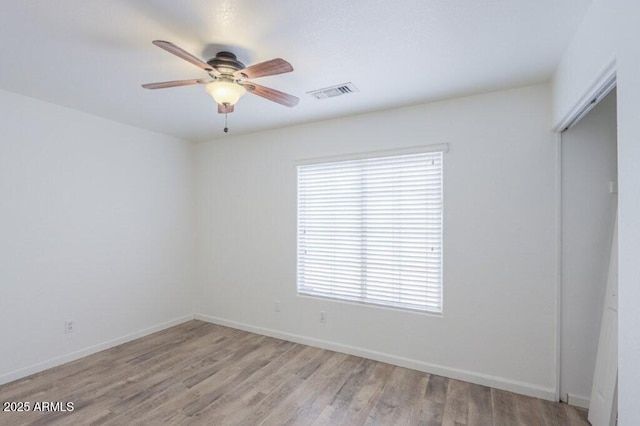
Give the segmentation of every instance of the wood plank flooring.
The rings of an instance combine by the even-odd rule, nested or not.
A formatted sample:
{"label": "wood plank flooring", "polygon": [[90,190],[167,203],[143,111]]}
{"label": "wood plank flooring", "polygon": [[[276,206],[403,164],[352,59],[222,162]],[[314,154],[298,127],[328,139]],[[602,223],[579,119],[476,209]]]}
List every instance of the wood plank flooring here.
{"label": "wood plank flooring", "polygon": [[588,425],[585,412],[572,407],[352,356],[297,344],[198,321],[191,321],[180,325],[14,382],[0,386],[0,401],[35,402],[73,402],[73,412],[0,412],[0,425],[295,425]]}

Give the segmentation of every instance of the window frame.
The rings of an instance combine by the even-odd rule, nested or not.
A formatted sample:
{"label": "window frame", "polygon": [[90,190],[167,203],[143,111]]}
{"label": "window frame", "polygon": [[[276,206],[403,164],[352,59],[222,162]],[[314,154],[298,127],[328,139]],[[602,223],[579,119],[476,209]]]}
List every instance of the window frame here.
{"label": "window frame", "polygon": [[[412,312],[420,314],[440,316],[444,314],[444,222],[444,171],[445,155],[449,150],[449,145],[445,143],[410,147],[408,148],[363,152],[342,155],[312,158],[295,161],[296,183],[296,275],[296,296],[329,300],[341,303],[351,303],[385,309],[399,310],[405,312]],[[440,247],[441,251],[439,262],[440,281],[439,286],[439,310],[426,308],[422,309],[385,303],[381,301],[360,300],[301,292],[300,277],[300,269],[301,265],[300,258],[300,220],[299,167],[310,165],[382,158],[425,153],[442,152],[440,183],[441,199],[440,222]]]}

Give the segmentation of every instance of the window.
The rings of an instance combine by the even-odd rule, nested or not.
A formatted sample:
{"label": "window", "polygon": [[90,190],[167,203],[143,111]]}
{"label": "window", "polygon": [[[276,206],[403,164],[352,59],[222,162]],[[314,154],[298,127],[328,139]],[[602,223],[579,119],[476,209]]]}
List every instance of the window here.
{"label": "window", "polygon": [[436,151],[362,159],[298,165],[297,284],[299,294],[381,305],[435,313],[442,313],[442,216],[443,208],[442,173],[443,151]]}

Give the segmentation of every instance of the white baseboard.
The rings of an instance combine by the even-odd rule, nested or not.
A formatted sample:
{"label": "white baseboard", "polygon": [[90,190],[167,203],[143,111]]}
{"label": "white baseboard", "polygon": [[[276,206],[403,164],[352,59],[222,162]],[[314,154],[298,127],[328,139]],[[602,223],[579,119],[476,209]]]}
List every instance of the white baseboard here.
{"label": "white baseboard", "polygon": [[570,405],[582,408],[587,409],[589,408],[590,398],[588,397],[568,393],[568,399],[567,403]]}
{"label": "white baseboard", "polygon": [[438,365],[385,353],[323,340],[261,327],[202,314],[195,314],[194,318],[200,320],[250,332],[276,338],[334,351],[357,356],[429,373],[491,387],[516,393],[553,401],[555,400],[555,389],[470,371]]}
{"label": "white baseboard", "polygon": [[101,351],[107,349],[111,348],[179,324],[194,319],[194,315],[188,315],[159,324],[127,335],[91,346],[60,356],[23,368],[9,372],[0,376],[0,385],[8,383],[39,372],[44,370],[58,366]]}

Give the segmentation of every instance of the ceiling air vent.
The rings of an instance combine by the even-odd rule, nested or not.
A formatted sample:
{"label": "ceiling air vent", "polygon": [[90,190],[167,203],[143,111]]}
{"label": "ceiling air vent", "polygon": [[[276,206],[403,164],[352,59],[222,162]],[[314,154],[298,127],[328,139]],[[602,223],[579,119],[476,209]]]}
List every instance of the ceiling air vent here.
{"label": "ceiling air vent", "polygon": [[360,91],[350,82],[338,85],[321,89],[308,92],[307,93],[311,95],[317,99],[325,99],[357,92]]}

